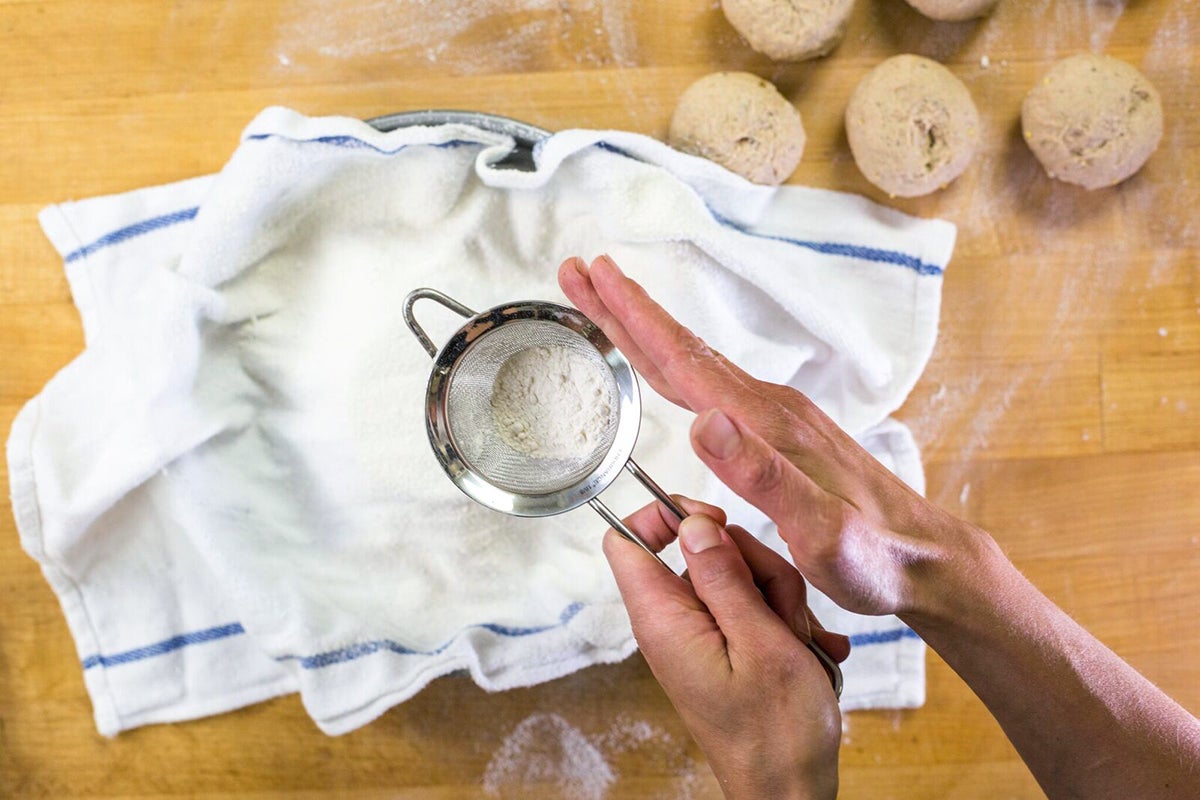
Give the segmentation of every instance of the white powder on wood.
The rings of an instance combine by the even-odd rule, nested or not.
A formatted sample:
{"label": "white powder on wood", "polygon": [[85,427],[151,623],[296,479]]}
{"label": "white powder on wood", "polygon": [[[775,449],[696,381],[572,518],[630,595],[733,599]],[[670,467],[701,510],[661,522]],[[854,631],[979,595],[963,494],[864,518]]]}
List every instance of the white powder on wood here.
{"label": "white powder on wood", "polygon": [[607,374],[603,368],[584,354],[562,346],[530,347],[509,357],[499,370],[494,383],[491,404],[497,432],[503,441],[521,453],[540,459],[560,458],[580,461],[588,459],[605,440],[612,412]]}
{"label": "white powder on wood", "polygon": [[617,777],[603,754],[583,734],[560,715],[552,713],[535,713],[522,721],[506,739],[489,763],[483,777],[483,790],[488,797],[509,798],[526,798],[533,790],[554,791],[554,796],[569,800],[602,800]]}
{"label": "white powder on wood", "polygon": [[[679,741],[664,730],[646,721],[619,715],[607,731],[587,736],[561,715],[550,712],[535,712],[520,722],[505,738],[488,763],[481,782],[485,796],[502,800],[536,797],[552,797],[558,800],[606,800],[611,797],[652,797],[658,800],[693,800],[697,797],[719,797],[719,790],[711,773],[688,754],[687,740]],[[649,795],[633,789],[644,787],[637,779],[624,783],[620,767],[623,763],[640,774],[645,773],[645,764],[653,764],[666,782],[664,791]]]}

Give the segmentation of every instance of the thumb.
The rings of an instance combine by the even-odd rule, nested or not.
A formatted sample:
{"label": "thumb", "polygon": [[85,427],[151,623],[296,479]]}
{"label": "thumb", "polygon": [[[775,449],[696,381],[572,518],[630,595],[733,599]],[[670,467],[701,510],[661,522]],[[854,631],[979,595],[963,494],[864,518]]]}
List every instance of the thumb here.
{"label": "thumb", "polygon": [[710,518],[701,514],[693,514],[679,524],[679,537],[688,568],[688,575],[697,596],[705,605],[726,639],[731,663],[736,661],[739,649],[748,654],[759,650],[764,643],[782,635],[788,641],[795,640],[790,629],[767,605],[741,552],[727,531]]}
{"label": "thumb", "polygon": [[723,483],[774,521],[783,537],[792,545],[795,537],[807,549],[817,549],[840,529],[842,510],[822,488],[754,431],[737,423],[722,411],[714,408],[698,416],[692,425],[691,436],[695,452]]}

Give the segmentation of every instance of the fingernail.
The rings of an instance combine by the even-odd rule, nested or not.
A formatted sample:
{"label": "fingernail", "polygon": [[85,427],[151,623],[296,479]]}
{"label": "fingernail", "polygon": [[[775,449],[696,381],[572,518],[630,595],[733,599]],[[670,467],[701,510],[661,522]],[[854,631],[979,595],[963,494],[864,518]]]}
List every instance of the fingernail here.
{"label": "fingernail", "polygon": [[576,271],[581,275],[585,277],[589,277],[588,266],[582,258],[574,257],[573,261],[573,265]]}
{"label": "fingernail", "polygon": [[690,553],[696,554],[722,543],[720,530],[714,521],[705,515],[693,515],[686,518],[680,525],[678,533],[682,544]]}
{"label": "fingernail", "polygon": [[613,259],[608,254],[602,254],[596,258],[595,262],[593,262],[593,267],[597,263],[601,263],[612,269],[616,274],[624,276],[624,274]]}
{"label": "fingernail", "polygon": [[715,458],[723,460],[732,456],[740,445],[741,434],[730,418],[719,409],[712,409],[700,418],[697,430],[697,440],[701,447]]}

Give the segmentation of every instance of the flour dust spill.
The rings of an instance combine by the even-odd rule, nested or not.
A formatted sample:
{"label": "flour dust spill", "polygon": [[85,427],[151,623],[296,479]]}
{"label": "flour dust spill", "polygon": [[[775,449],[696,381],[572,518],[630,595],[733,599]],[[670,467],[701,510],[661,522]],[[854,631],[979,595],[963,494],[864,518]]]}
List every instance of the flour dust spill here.
{"label": "flour dust spill", "polygon": [[637,61],[637,37],[633,25],[633,0],[365,0],[333,6],[320,0],[292,0],[283,7],[276,46],[276,60],[281,68],[294,69],[385,56],[399,64],[426,63],[450,74],[482,74],[518,70],[537,63],[549,50],[565,54],[581,65],[634,66]]}
{"label": "flour dust spill", "polygon": [[516,725],[493,754],[483,774],[482,786],[485,796],[504,800],[537,796],[551,796],[565,800],[603,800],[620,789],[622,778],[619,766],[624,756],[635,755],[639,762],[659,765],[669,774],[667,788],[647,800],[701,800],[714,795],[704,787],[715,789],[715,782],[701,777],[707,771],[687,754],[688,744],[647,721],[618,716],[606,731],[587,736],[559,713],[535,712]]}

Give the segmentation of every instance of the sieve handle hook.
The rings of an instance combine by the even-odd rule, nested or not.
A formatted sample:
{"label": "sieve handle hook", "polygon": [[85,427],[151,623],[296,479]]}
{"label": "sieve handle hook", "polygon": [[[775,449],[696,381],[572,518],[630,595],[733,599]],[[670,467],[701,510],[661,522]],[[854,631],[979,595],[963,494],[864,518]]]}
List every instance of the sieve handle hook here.
{"label": "sieve handle hook", "polygon": [[[688,515],[632,458],[627,461],[625,468],[632,475],[664,506],[681,522]],[[829,677],[836,697],[841,698],[843,686],[843,676],[839,665],[820,645],[811,639],[805,644],[819,661]],[[670,569],[646,543],[619,520],[614,521],[611,512],[606,508],[600,513],[623,536],[636,544],[656,558],[665,568]],[[681,577],[688,578],[686,570]]]}
{"label": "sieve handle hook", "polygon": [[448,309],[466,318],[474,317],[476,312],[443,293],[430,288],[419,288],[412,291],[406,296],[403,306],[403,317],[410,330],[431,357],[436,357],[438,349],[416,320],[413,311],[413,307],[416,301],[423,299],[433,300]]}

